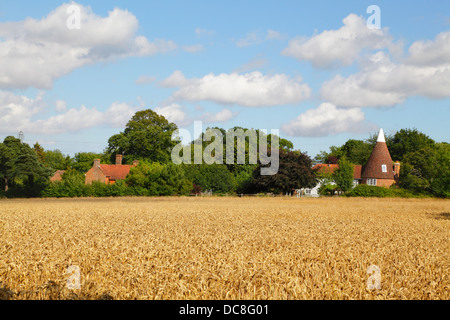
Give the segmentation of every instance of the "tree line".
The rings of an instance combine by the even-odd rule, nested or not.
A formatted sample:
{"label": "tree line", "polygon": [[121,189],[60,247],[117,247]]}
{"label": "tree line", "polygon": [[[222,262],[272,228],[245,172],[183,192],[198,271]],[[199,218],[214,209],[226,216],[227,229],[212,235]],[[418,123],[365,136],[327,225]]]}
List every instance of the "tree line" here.
{"label": "tree line", "polygon": [[[366,163],[377,137],[373,136],[364,141],[350,139],[340,147],[332,146],[329,151],[322,151],[313,159],[305,153],[293,149],[293,143],[286,139],[279,138],[279,165],[278,174],[262,176],[260,168],[265,166],[258,158],[256,163],[249,164],[249,155],[250,142],[247,136],[243,149],[234,142],[234,156],[236,160],[238,150],[245,153],[245,164],[225,163],[174,164],[171,160],[171,152],[180,141],[173,138],[173,133],[179,128],[164,117],[149,109],[137,112],[127,124],[124,131],[109,137],[107,147],[102,153],[80,152],[71,157],[58,150],[45,150],[37,143],[32,147],[11,136],[6,137],[0,145],[0,197],[70,197],[93,196],[152,196],[197,194],[207,191],[217,194],[244,194],[267,193],[283,194],[290,193],[295,189],[314,187],[321,176],[312,169],[314,163],[340,163],[340,169],[329,179],[334,179],[341,190],[348,192],[349,165]],[[388,136],[386,140],[393,159],[401,161],[400,188],[416,193],[449,198],[450,149],[448,143],[437,143],[424,134],[414,129],[403,129],[392,136]],[[123,164],[130,164],[135,160],[139,160],[139,165],[131,169],[125,180],[109,185],[94,182],[90,185],[85,185],[85,173],[92,167],[94,159],[101,159],[102,164],[114,164],[116,154],[123,154]],[[188,147],[192,148],[200,142],[203,150],[209,147],[202,134],[197,139],[188,143]],[[58,170],[65,170],[62,181],[50,182],[50,178]],[[221,140],[225,149],[227,129],[214,128],[224,136]],[[268,134],[267,139],[269,148],[273,137]],[[246,128],[236,127],[228,130],[243,129],[245,132]]]}

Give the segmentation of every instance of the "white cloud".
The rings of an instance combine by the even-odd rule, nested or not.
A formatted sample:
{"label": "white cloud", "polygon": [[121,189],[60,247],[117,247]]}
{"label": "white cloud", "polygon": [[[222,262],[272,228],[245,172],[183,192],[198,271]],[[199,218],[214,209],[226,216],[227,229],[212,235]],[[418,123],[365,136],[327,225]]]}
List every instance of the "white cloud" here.
{"label": "white cloud", "polygon": [[228,109],[224,109],[215,114],[209,113],[205,113],[202,118],[205,123],[211,123],[226,122],[238,115],[236,114],[238,113],[234,113]]}
{"label": "white cloud", "polygon": [[57,102],[56,100],[56,105],[55,110],[58,112],[62,112],[66,111],[66,107],[67,105],[66,101],[62,100],[58,100]]}
{"label": "white cloud", "polygon": [[211,101],[222,104],[235,104],[250,107],[259,107],[281,105],[296,103],[309,98],[311,93],[310,87],[306,84],[302,83],[300,78],[292,79],[285,74],[265,75],[257,71],[244,74],[240,74],[236,73],[215,75],[211,73],[201,78],[186,79],[181,71],[175,71],[171,76],[161,83],[165,86],[180,88],[171,96],[176,100],[199,101]]}
{"label": "white cloud", "polygon": [[[41,93],[34,99],[23,96],[19,96],[9,92],[0,91],[0,132],[10,134],[22,129],[30,133],[39,134],[57,134],[67,132],[73,132],[85,129],[99,126],[118,127],[124,127],[129,120],[139,108],[128,104],[115,102],[103,112],[93,108],[88,108],[83,105],[78,108],[71,108],[66,110],[65,101],[57,101],[56,106],[59,110],[60,114],[42,119],[35,120],[36,117],[45,115],[46,110],[46,106],[43,101],[43,93]],[[64,104],[64,111],[62,107]]]}
{"label": "white cloud", "polygon": [[297,118],[286,124],[282,125],[281,130],[290,136],[313,137],[321,137],[340,133],[349,132],[353,133],[366,132],[368,128],[373,129],[373,125],[366,123],[364,114],[359,108],[345,109],[341,109],[330,103],[323,103],[316,109],[310,109],[298,116]]}
{"label": "white cloud", "polygon": [[262,40],[260,36],[255,32],[251,32],[253,33],[248,33],[245,38],[240,39],[236,41],[236,45],[240,48],[246,47],[257,44],[262,42]]}
{"label": "white cloud", "polygon": [[180,71],[176,70],[166,79],[162,81],[161,81],[160,85],[163,87],[171,88],[187,86],[190,82],[189,80],[185,78],[184,74]]}
{"label": "white cloud", "polygon": [[135,36],[138,29],[138,21],[134,15],[126,10],[116,9],[108,13],[108,17],[101,17],[93,13],[90,7],[76,4],[80,8],[81,24],[79,30],[68,30],[66,23],[69,16],[66,10],[70,4],[63,4],[40,20],[30,18],[17,22],[0,22],[0,88],[24,88],[33,87],[47,89],[51,88],[54,80],[71,72],[83,66],[113,59],[131,56],[143,56],[175,50],[177,46],[174,42],[160,39],[150,42],[144,36]]}
{"label": "white cloud", "polygon": [[245,38],[243,38],[239,39],[235,42],[237,47],[242,48],[260,44],[264,42],[264,41],[277,40],[282,40],[286,38],[286,35],[284,35],[277,31],[270,29],[268,29],[265,36],[260,32],[251,32],[246,34]]}
{"label": "white cloud", "polygon": [[267,30],[266,40],[282,40],[286,38],[286,35],[280,33],[280,32],[270,29]]}
{"label": "white cloud", "polygon": [[288,47],[283,50],[284,55],[293,57],[299,60],[305,60],[310,61],[315,67],[322,68],[326,68],[344,65],[344,66],[351,65],[359,56],[364,49],[373,50],[387,48],[398,49],[392,42],[391,37],[388,35],[387,28],[380,30],[367,28],[365,19],[354,14],[351,14],[343,19],[344,26],[337,30],[326,30],[319,34],[315,35],[310,38],[296,38],[290,41]]}
{"label": "white cloud", "polygon": [[128,122],[134,115],[138,111],[142,109],[142,106],[136,107],[138,106],[132,106],[126,103],[115,102],[111,104],[103,115],[103,121],[101,121],[102,124],[108,126],[112,127],[119,128],[125,127]]}
{"label": "white cloud", "polygon": [[0,91],[0,133],[12,133],[25,128],[29,125],[31,117],[37,115],[45,109],[45,105],[43,101],[43,93],[39,93],[34,99],[23,96],[15,95],[10,92]]}
{"label": "white cloud", "polygon": [[189,116],[186,112],[184,107],[180,105],[176,104],[173,104],[161,107],[157,107],[153,110],[157,113],[163,116],[170,122],[174,122],[177,126],[182,127],[189,125],[192,121]]}
{"label": "white cloud", "polygon": [[441,56],[428,48],[443,47],[450,45],[442,41],[443,36],[438,36],[435,42],[428,42],[426,47],[421,43],[414,43],[410,49],[411,55],[402,62],[398,63],[392,61],[385,52],[378,52],[371,57],[359,72],[344,78],[339,75],[324,83],[320,91],[322,99],[343,107],[368,107],[391,106],[404,102],[409,97],[419,95],[434,99],[438,99],[450,97],[450,56]]}
{"label": "white cloud", "polygon": [[[234,113],[228,109],[224,109],[216,113],[212,113],[206,112],[199,116],[195,117],[191,117],[186,110],[184,106],[177,104],[171,104],[166,106],[157,107],[153,110],[157,113],[165,117],[169,122],[173,122],[179,127],[185,127],[189,125],[196,120],[202,121],[206,123],[211,123],[226,122],[231,119],[238,115]],[[198,110],[198,108],[195,109]]]}
{"label": "white cloud", "polygon": [[261,69],[263,67],[267,64],[268,64],[269,60],[260,56],[254,58],[248,62],[242,65],[234,70],[235,73],[241,73],[246,72],[257,69]]}
{"label": "white cloud", "polygon": [[103,113],[99,111],[95,108],[89,109],[83,105],[78,109],[74,108],[68,109],[65,113],[29,123],[26,130],[33,133],[46,134],[56,134],[66,132],[74,132],[100,125],[104,122]]}
{"label": "white cloud", "polygon": [[94,107],[90,109],[83,105],[79,108],[72,108],[66,111],[65,113],[29,123],[27,130],[33,133],[46,134],[55,134],[67,132],[76,132],[85,129],[102,126],[115,127],[124,127],[138,109],[125,103],[115,102],[104,112],[98,110]]}
{"label": "white cloud", "polygon": [[149,84],[155,81],[156,79],[156,77],[152,76],[147,76],[141,75],[135,82],[135,84]]}
{"label": "white cloud", "polygon": [[409,56],[406,61],[409,64],[417,66],[437,66],[450,63],[450,31],[446,31],[448,32],[443,32],[437,35],[434,41],[417,41],[412,44],[409,49]]}

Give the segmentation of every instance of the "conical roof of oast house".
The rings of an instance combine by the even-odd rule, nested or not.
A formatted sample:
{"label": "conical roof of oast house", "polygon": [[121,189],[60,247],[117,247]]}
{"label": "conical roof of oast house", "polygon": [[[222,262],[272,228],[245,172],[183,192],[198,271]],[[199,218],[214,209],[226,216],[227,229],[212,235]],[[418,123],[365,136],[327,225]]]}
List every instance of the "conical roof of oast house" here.
{"label": "conical roof of oast house", "polygon": [[[393,162],[386,144],[383,130],[381,129],[375,146],[366,164],[363,168],[361,178],[389,179],[394,179]],[[383,172],[383,165],[386,165],[386,172]]]}

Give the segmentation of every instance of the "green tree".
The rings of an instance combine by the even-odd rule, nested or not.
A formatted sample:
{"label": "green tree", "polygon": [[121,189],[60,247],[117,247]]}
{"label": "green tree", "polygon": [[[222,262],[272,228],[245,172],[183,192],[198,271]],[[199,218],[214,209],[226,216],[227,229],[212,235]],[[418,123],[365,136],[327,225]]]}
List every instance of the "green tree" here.
{"label": "green tree", "polygon": [[93,165],[94,159],[101,159],[101,163],[107,164],[111,162],[108,160],[110,160],[108,155],[95,153],[91,152],[78,152],[80,153],[76,153],[72,164],[73,169],[77,170],[84,173],[91,169]]}
{"label": "green tree", "polygon": [[[55,150],[50,150],[44,151],[44,162],[45,166],[53,169],[54,170],[65,170],[72,165],[72,161],[70,157],[71,156],[65,155],[59,150],[57,149]],[[92,167],[92,163],[91,161],[91,165]]]}
{"label": "green tree", "polygon": [[43,147],[37,142],[36,142],[33,147],[33,148],[37,155],[39,160],[41,163],[45,163],[45,153]]}
{"label": "green tree", "polygon": [[328,152],[323,150],[318,153],[314,158],[313,162],[316,164],[321,164],[319,163],[326,164],[324,163],[329,164],[329,160],[330,158],[339,159],[344,153],[342,149],[342,147],[330,146],[329,150],[331,150]]}
{"label": "green tree", "polygon": [[428,192],[436,196],[443,197],[450,197],[450,148],[448,144],[438,144],[433,147],[426,147],[413,152],[410,152],[403,157],[403,162],[400,173],[400,186],[417,192]]}
{"label": "green tree", "polygon": [[142,160],[137,167],[131,168],[130,172],[125,180],[128,186],[137,190],[141,190],[145,189],[145,194],[153,196],[166,195],[183,195],[188,193],[192,187],[192,182],[186,179],[184,171],[180,166],[172,163],[162,164],[155,162],[150,163]]}
{"label": "green tree", "polygon": [[402,162],[405,156],[410,153],[425,148],[435,148],[435,141],[423,133],[420,132],[416,129],[401,129],[400,131],[396,132],[391,140],[386,140],[387,145],[393,160]]}
{"label": "green tree", "polygon": [[374,146],[374,144],[360,140],[349,139],[342,147],[342,154],[341,159],[344,155],[347,159],[347,160],[354,164],[363,165],[366,163],[369,158]]}
{"label": "green tree", "polygon": [[177,128],[175,124],[170,122],[163,116],[149,109],[137,112],[127,124],[124,132],[112,136],[108,141],[108,145],[107,152],[113,157],[117,154],[124,154],[124,161],[131,161],[135,159],[144,160],[155,162],[166,163],[170,161],[172,148],[176,145],[176,141],[172,141],[172,134]]}
{"label": "green tree", "polygon": [[68,169],[62,176],[62,181],[57,181],[50,184],[48,186],[43,192],[43,197],[77,197],[88,196],[88,188],[90,187],[85,185],[85,177],[83,173],[74,169]]}
{"label": "green tree", "polygon": [[345,192],[349,190],[353,187],[353,165],[344,155],[339,161],[339,168],[336,169],[333,174],[333,179],[340,190],[344,191]]}
{"label": "green tree", "polygon": [[196,185],[200,187],[204,191],[211,190],[215,193],[229,193],[234,191],[236,186],[236,181],[232,173],[228,170],[226,165],[222,164],[193,164],[189,165],[182,165],[185,171],[186,177],[190,180]]}
{"label": "green tree", "polygon": [[35,150],[25,143],[23,143],[18,139],[8,135],[0,146],[0,179],[3,183],[4,190],[9,192],[9,195],[26,197],[33,196],[39,196],[42,190],[45,188],[51,174],[51,170],[49,170],[40,162]]}

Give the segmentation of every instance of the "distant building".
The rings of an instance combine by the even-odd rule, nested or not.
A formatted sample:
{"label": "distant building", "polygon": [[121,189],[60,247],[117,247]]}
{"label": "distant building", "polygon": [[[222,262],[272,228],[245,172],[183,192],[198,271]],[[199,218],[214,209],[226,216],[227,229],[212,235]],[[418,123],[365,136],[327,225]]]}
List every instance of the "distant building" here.
{"label": "distant building", "polygon": [[388,187],[397,182],[398,180],[400,169],[400,164],[398,161],[394,164],[392,160],[388,149],[386,143],[383,129],[380,129],[379,135],[375,146],[369,158],[362,171],[362,184],[377,186]]}
{"label": "distant building", "polygon": [[[333,174],[335,170],[339,168],[339,164],[317,164],[311,169],[315,170],[319,173],[324,174]],[[307,196],[318,197],[319,195],[319,189],[325,181],[319,180],[318,184],[313,188],[306,188],[299,190],[299,192],[303,191],[303,194]],[[353,185],[354,187],[361,183],[362,178],[361,180],[362,165],[353,165]],[[335,185],[335,181],[331,181],[330,184]]]}
{"label": "distant building", "polygon": [[[389,188],[393,184],[398,182],[400,171],[400,164],[398,161],[393,163],[388,149],[386,143],[383,129],[380,129],[376,144],[367,162],[364,166],[360,165],[354,165],[353,180],[353,185],[354,187],[360,184],[364,184],[376,186],[380,186]],[[339,164],[317,164],[312,168],[318,170],[319,173],[328,173],[332,174],[335,170],[339,168]],[[319,195],[318,191],[324,181],[320,180],[318,184],[314,188],[308,189],[301,189],[297,192],[303,192],[304,195],[309,196],[318,197]],[[333,181],[331,184],[335,184]]]}
{"label": "distant building", "polygon": [[93,181],[98,181],[102,183],[109,184],[113,184],[119,180],[124,180],[130,171],[131,167],[135,167],[139,164],[137,160],[133,161],[133,165],[123,165],[122,163],[123,155],[116,155],[116,164],[101,164],[99,159],[94,159],[93,167],[85,174],[85,184],[92,184]]}
{"label": "distant building", "polygon": [[55,173],[50,179],[51,182],[62,181],[62,175],[67,171],[63,170],[57,170]]}

